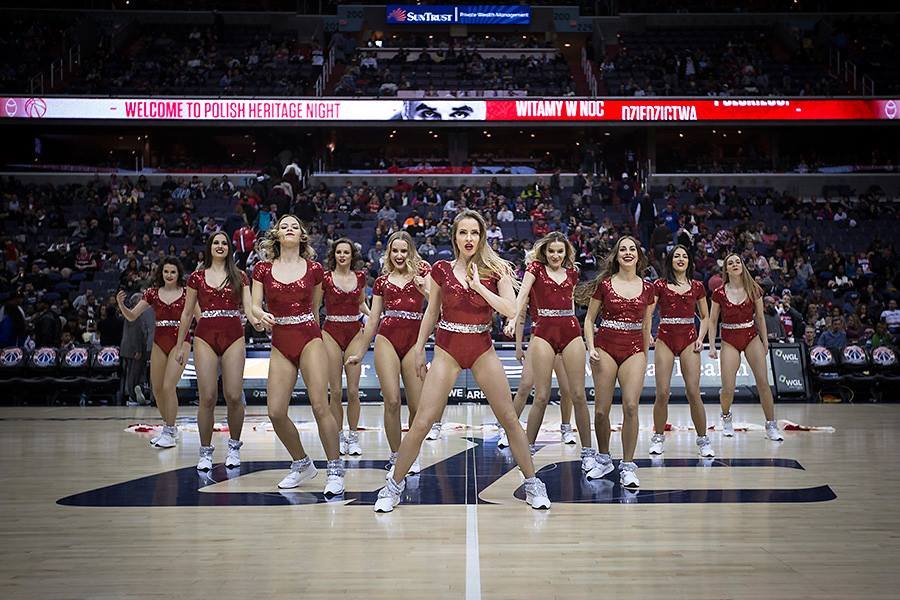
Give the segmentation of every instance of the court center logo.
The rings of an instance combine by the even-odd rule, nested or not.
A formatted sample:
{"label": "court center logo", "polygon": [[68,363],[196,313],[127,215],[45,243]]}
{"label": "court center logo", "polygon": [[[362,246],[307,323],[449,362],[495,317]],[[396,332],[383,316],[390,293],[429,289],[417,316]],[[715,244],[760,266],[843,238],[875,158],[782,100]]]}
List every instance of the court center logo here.
{"label": "court center logo", "polygon": [[[208,473],[202,473],[190,466],[87,491],[60,499],[57,504],[68,506],[95,507],[220,506],[284,506],[329,503],[371,507],[377,499],[378,490],[351,491],[352,486],[342,495],[327,499],[321,491],[278,490],[273,482],[271,491],[227,491],[227,487],[215,487],[220,483],[263,471],[287,471],[290,461],[245,461],[236,469],[226,469],[221,463]],[[830,501],[837,497],[828,485],[792,488],[711,488],[649,489],[645,487],[635,491],[622,488],[615,470],[605,478],[590,482],[584,478],[580,459],[553,462],[537,472],[546,485],[551,499],[556,503],[605,504],[786,503],[804,503]],[[509,450],[497,449],[497,439],[466,438],[470,446],[423,469],[419,475],[408,477],[402,504],[432,505],[496,504],[498,499],[484,500],[481,494],[516,467]],[[638,467],[692,468],[697,469],[735,469],[767,467],[806,471],[796,460],[775,458],[696,459],[676,458],[672,459],[637,459]],[[387,460],[347,460],[345,470],[366,469],[384,473]],[[509,499],[524,500],[524,486],[520,485]],[[317,468],[326,469],[325,461],[317,461]]]}

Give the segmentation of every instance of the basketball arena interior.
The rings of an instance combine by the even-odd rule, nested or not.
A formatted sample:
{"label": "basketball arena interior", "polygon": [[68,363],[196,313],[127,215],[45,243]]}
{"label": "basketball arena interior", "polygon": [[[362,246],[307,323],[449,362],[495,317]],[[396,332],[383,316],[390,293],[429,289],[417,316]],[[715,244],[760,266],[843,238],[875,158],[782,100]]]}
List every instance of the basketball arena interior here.
{"label": "basketball arena interior", "polygon": [[900,491],[900,472],[890,465],[900,449],[900,299],[897,251],[900,199],[900,74],[896,66],[900,12],[885,3],[824,0],[611,0],[380,4],[327,0],[80,0],[8,2],[0,21],[0,305],[0,598],[296,597],[303,598],[897,598],[900,520],[889,506]]}

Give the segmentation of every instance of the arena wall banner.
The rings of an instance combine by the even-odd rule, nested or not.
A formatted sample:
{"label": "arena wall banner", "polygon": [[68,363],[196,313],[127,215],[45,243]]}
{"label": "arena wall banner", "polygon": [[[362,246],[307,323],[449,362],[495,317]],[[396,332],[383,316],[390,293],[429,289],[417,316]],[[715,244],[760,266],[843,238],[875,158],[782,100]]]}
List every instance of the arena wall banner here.
{"label": "arena wall banner", "polygon": [[531,10],[529,6],[507,5],[441,5],[387,4],[386,9],[386,24],[391,25],[527,25],[531,23]]}
{"label": "arena wall banner", "polygon": [[[261,400],[266,398],[266,380],[268,371],[269,351],[250,350],[245,364],[244,377],[244,387],[248,400]],[[380,386],[374,369],[374,353],[370,351],[363,357],[360,384],[362,401],[380,401]],[[458,377],[450,394],[451,403],[466,401],[482,401],[484,397],[470,371],[462,371]],[[715,395],[721,385],[721,373],[719,361],[710,359],[706,351],[701,354],[701,389]],[[522,366],[515,358],[515,352],[510,349],[498,349],[497,353],[513,391],[517,390],[521,378]],[[192,356],[177,387],[189,393],[196,391],[196,380]],[[755,385],[750,369],[742,355],[742,362],[737,374],[736,385],[738,389],[747,388]],[[677,396],[683,393],[684,385],[679,364],[676,360],[671,383],[672,392]],[[648,364],[644,386],[651,389],[655,387],[655,369],[652,348],[649,353]],[[588,390],[589,400],[593,398],[593,381],[589,365],[586,361],[585,370],[585,385]],[[306,387],[299,376],[295,389],[295,398],[306,399]],[[768,381],[771,386],[774,381],[772,365],[768,362]],[[555,398],[558,387],[554,376],[552,387]],[[426,353],[426,359],[430,361],[433,353],[430,348]]]}
{"label": "arena wall banner", "polygon": [[300,123],[351,121],[356,122],[377,122],[405,120],[472,122],[745,122],[865,121],[898,119],[899,99],[806,99],[802,98],[754,99],[706,98],[702,99],[578,98],[486,99],[455,98],[379,99],[270,98],[249,99],[221,98],[105,98],[56,97],[0,97],[0,119],[35,119],[161,122],[261,122]]}

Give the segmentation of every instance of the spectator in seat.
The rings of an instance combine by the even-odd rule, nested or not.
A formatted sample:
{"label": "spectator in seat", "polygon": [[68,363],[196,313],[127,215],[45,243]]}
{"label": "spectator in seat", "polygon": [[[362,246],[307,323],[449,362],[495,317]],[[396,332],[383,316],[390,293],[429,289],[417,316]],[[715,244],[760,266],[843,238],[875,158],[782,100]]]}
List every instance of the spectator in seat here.
{"label": "spectator in seat", "polygon": [[875,327],[875,332],[871,339],[871,348],[877,348],[883,346],[895,346],[896,341],[895,338],[888,329],[888,324],[884,321],[879,321]]}
{"label": "spectator in seat", "polygon": [[900,331],[900,312],[896,299],[892,299],[888,302],[888,306],[880,315],[880,319],[885,322],[888,330],[891,334],[896,336]]}
{"label": "spectator in seat", "polygon": [[848,344],[846,332],[844,330],[844,321],[842,317],[838,316],[831,319],[830,327],[819,335],[818,344],[827,348],[833,352],[841,353]]}

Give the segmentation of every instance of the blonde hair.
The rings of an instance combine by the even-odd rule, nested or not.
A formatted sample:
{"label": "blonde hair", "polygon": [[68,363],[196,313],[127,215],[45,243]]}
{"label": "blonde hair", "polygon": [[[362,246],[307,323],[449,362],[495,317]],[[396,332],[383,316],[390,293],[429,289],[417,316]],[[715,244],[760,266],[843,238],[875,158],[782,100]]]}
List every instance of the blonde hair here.
{"label": "blonde hair", "polygon": [[562,264],[563,268],[578,268],[575,258],[575,251],[574,247],[568,238],[559,231],[552,231],[536,242],[530,251],[526,253],[525,261],[526,265],[536,261],[545,265],[549,263],[546,254],[550,244],[559,242],[564,244],[566,254]]}
{"label": "blonde hair", "polygon": [[309,233],[307,227],[296,215],[290,214],[284,214],[255,242],[256,250],[262,260],[267,261],[271,261],[281,256],[281,243],[278,237],[278,230],[281,223],[288,218],[293,219],[300,225],[301,235],[301,241],[299,249],[299,253],[301,257],[309,260],[315,259],[316,254],[309,241]]}
{"label": "blonde hair", "polygon": [[507,276],[517,290],[519,282],[512,264],[499,256],[486,242],[486,223],[483,217],[477,212],[469,209],[465,209],[456,215],[451,228],[451,238],[454,257],[458,259],[460,255],[456,240],[456,234],[460,222],[465,219],[471,219],[477,222],[480,234],[473,258],[478,269],[479,278],[490,278],[495,277],[499,280]]}
{"label": "blonde hair", "polygon": [[728,259],[733,256],[737,257],[740,262],[742,269],[740,277],[740,283],[743,287],[751,301],[754,302],[763,295],[763,290],[755,280],[751,276],[741,256],[734,252],[730,252],[725,257],[723,264],[723,274],[724,285],[730,283],[730,276],[728,272],[727,265]]}
{"label": "blonde hair", "polygon": [[417,250],[413,240],[409,233],[405,231],[397,231],[390,236],[385,247],[383,257],[384,255],[382,274],[387,275],[396,270],[390,257],[392,245],[395,241],[403,241],[407,243],[408,251],[406,261],[407,272],[410,276],[414,276],[418,275],[425,261],[421,257]]}
{"label": "blonde hair", "polygon": [[603,260],[599,274],[590,281],[576,287],[575,294],[575,302],[582,305],[587,305],[602,280],[610,278],[619,272],[620,266],[617,259],[620,245],[627,240],[631,240],[636,246],[638,257],[635,269],[636,274],[641,278],[648,265],[648,261],[639,240],[632,236],[627,234],[620,237],[613,246],[611,250]]}

